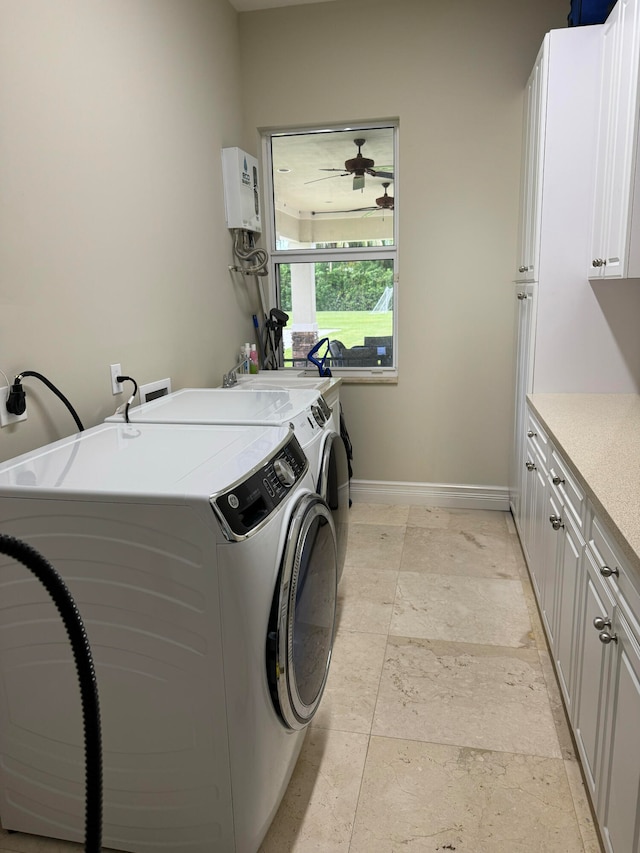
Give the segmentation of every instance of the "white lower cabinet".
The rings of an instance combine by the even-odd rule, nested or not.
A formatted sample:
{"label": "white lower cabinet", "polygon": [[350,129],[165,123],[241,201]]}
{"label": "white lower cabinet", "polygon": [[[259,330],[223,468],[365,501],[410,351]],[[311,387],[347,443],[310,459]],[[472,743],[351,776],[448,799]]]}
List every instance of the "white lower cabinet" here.
{"label": "white lower cabinet", "polygon": [[576,638],[578,607],[578,587],[584,551],[584,541],[571,519],[563,508],[563,526],[559,531],[556,592],[556,640],[554,650],[554,658],[559,682],[569,716],[572,714],[574,699],[574,687],[575,663],[577,647]]}
{"label": "white lower cabinet", "polygon": [[607,662],[610,656],[608,646],[602,643],[599,637],[598,624],[603,631],[612,618],[614,610],[613,600],[605,588],[594,558],[587,549],[578,586],[578,611],[576,638],[576,659],[577,679],[572,723],[577,746],[585,774],[585,778],[593,803],[597,802],[596,784],[600,774],[599,756],[601,751],[603,722],[602,713],[606,691]]}
{"label": "white lower cabinet", "polygon": [[526,449],[526,472],[523,479],[519,532],[561,690],[607,853],[640,853],[640,624],[640,580],[627,566],[606,527],[591,506],[568,465],[537,424],[533,430],[528,421],[528,434],[522,438]]}
{"label": "white lower cabinet", "polygon": [[640,849],[640,821],[638,815],[640,803],[640,740],[638,729],[640,722],[640,648],[637,636],[622,615],[620,608],[615,609],[610,630],[604,635],[611,638],[607,645],[609,671],[604,703],[604,721],[603,754],[600,778],[600,792],[596,808],[607,853],[637,853]]}

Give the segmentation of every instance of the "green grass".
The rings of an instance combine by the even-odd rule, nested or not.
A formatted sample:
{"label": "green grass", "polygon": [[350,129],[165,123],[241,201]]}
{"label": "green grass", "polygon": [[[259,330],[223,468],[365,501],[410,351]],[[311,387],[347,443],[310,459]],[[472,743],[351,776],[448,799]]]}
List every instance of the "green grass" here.
{"label": "green grass", "polygon": [[[364,344],[364,336],[389,336],[393,334],[393,315],[392,311],[384,312],[356,311],[337,311],[333,312],[317,312],[317,321],[319,328],[319,338],[326,337],[340,340],[347,348]],[[284,351],[284,359],[291,359],[292,351],[290,347]],[[291,325],[294,319],[292,315]]]}

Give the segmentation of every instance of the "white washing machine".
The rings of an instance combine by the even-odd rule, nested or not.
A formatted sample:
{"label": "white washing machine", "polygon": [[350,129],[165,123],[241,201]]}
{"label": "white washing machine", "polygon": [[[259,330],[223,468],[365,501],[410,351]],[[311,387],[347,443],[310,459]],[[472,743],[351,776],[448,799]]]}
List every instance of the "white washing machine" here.
{"label": "white washing machine", "polygon": [[[331,656],[336,605],[337,555],[332,513],[315,491],[305,454],[289,428],[147,424],[104,424],[0,465],[0,529],[33,545],[58,571],[67,583],[85,623],[95,662],[101,710],[104,763],[104,846],[141,853],[256,853],[284,793],[309,723],[322,696]],[[84,831],[84,768],[81,709],[73,659],[62,623],[45,591],[25,567],[0,554],[0,812],[3,828],[81,842]]]}
{"label": "white washing machine", "polygon": [[[332,430],[343,438],[347,460],[347,473],[350,480],[352,475],[350,460],[353,454],[350,437],[342,414],[342,410],[339,399],[339,388],[342,382],[340,378],[329,376],[313,376],[287,369],[281,369],[276,371],[264,371],[254,375],[237,375],[237,383],[234,388],[263,390],[272,389],[278,390],[287,389],[313,389],[321,393],[331,409],[332,415],[329,423]],[[341,515],[343,523],[347,523],[344,512]],[[351,505],[350,498],[347,505]]]}
{"label": "white washing machine", "polygon": [[[338,578],[342,575],[347,544],[349,500],[349,473],[346,449],[340,435],[339,414],[334,414],[318,391],[310,389],[250,390],[235,387],[231,389],[213,388],[186,388],[168,394],[129,411],[129,423],[181,423],[289,426],[293,429],[309,461],[316,490],[327,503],[333,513],[338,545]],[[122,422],[123,415],[113,415],[106,422]]]}

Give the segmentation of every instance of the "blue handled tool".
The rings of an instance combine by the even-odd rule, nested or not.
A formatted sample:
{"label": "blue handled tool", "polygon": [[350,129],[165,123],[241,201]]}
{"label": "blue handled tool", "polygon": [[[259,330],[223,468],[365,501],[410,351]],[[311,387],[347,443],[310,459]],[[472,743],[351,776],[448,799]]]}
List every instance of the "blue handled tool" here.
{"label": "blue handled tool", "polygon": [[[307,360],[313,363],[318,368],[320,377],[331,377],[332,375],[330,368],[325,365],[326,360],[329,354],[329,339],[326,337],[319,340],[307,354]],[[323,356],[318,361],[314,356],[322,346],[324,344],[326,344],[326,349]]]}

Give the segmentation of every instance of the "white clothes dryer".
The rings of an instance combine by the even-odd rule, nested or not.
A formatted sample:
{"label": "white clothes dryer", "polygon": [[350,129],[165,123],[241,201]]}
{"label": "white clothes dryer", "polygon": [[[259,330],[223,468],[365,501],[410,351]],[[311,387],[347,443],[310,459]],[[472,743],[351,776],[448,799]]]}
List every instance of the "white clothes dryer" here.
{"label": "white clothes dryer", "polygon": [[[221,424],[291,426],[308,458],[316,491],[328,504],[334,517],[338,547],[338,579],[342,574],[347,546],[349,499],[349,475],[347,453],[340,435],[339,414],[331,411],[320,392],[309,389],[247,390],[235,387],[231,389],[213,388],[187,388],[175,391],[138,407],[129,409],[129,423]],[[113,415],[106,422],[122,422],[123,415]]]}
{"label": "white clothes dryer", "polygon": [[[256,853],[279,804],[301,748],[305,730],[320,702],[330,662],[335,621],[337,561],[333,516],[316,491],[298,440],[289,428],[147,424],[104,424],[0,465],[0,529],[33,545],[63,575],[84,621],[95,662],[101,709],[104,762],[104,847],[143,853]],[[74,665],[63,627],[47,594],[21,565],[0,554],[0,814],[4,828],[75,841],[83,839],[83,752],[81,712]]]}

